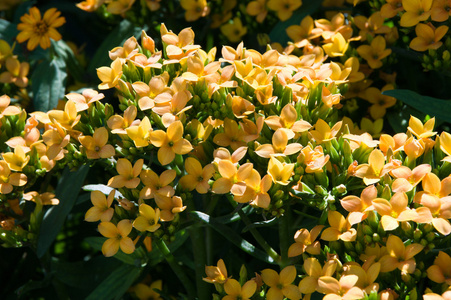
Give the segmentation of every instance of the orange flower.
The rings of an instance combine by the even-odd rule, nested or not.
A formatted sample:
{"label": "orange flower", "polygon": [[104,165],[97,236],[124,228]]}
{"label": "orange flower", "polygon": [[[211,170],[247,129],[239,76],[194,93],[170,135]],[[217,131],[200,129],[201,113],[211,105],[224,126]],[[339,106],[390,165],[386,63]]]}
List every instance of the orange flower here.
{"label": "orange flower", "polygon": [[204,194],[208,192],[210,188],[208,182],[215,172],[214,166],[212,164],[208,164],[203,169],[202,166],[198,160],[192,157],[188,157],[185,162],[185,169],[188,174],[182,177],[179,182],[180,186],[190,191],[196,189],[197,193]]}
{"label": "orange flower", "polygon": [[342,275],[339,280],[336,279],[330,276],[323,276],[318,279],[318,292],[322,293],[327,295],[322,299],[329,300],[345,300],[360,299],[364,298],[364,292],[359,287],[355,286],[359,278],[355,275]]}
{"label": "orange flower", "polygon": [[128,237],[132,229],[132,223],[127,219],[122,219],[117,225],[117,226],[110,222],[101,222],[98,226],[99,231],[103,236],[108,238],[102,246],[102,253],[107,257],[115,255],[120,248],[124,253],[129,254],[133,253],[135,249],[135,246],[131,238]]}
{"label": "orange flower", "polygon": [[451,9],[450,11],[451,5],[451,1],[449,0],[435,0],[432,5],[431,14],[431,19],[434,21],[439,22],[443,22],[448,20],[451,15]]}
{"label": "orange flower", "polygon": [[247,34],[247,27],[243,26],[243,25],[240,18],[236,17],[235,17],[231,23],[228,23],[220,27],[221,32],[225,35],[230,42],[235,43],[239,42],[243,36]]}
{"label": "orange flower", "polygon": [[412,170],[405,166],[401,166],[390,171],[390,174],[397,178],[392,184],[392,190],[395,192],[407,192],[413,189],[423,178],[426,174],[430,173],[432,168],[429,164],[423,164],[419,165]]}
{"label": "orange flower", "polygon": [[428,278],[437,283],[442,283],[446,282],[447,285],[451,285],[451,257],[446,253],[442,251],[439,251],[439,253],[435,260],[434,259],[434,264],[427,269],[427,272]]}
{"label": "orange flower", "polygon": [[300,281],[298,286],[301,293],[306,294],[311,294],[315,292],[318,287],[318,279],[323,276],[331,276],[334,274],[337,267],[337,262],[334,260],[327,260],[322,268],[321,265],[316,258],[310,257],[305,260],[303,266],[305,272],[308,276],[305,277]]}
{"label": "orange flower", "polygon": [[142,169],[144,160],[142,159],[137,160],[133,167],[130,161],[124,158],[120,158],[117,162],[116,167],[119,175],[112,177],[108,182],[108,186],[115,188],[121,188],[125,186],[126,188],[133,189],[137,187],[140,182],[140,180],[138,177]]}
{"label": "orange flower", "polygon": [[158,222],[160,218],[160,212],[159,208],[155,209],[155,210],[150,206],[146,204],[142,203],[139,207],[139,215],[135,220],[133,223],[133,227],[142,232],[154,232],[160,228],[161,224],[158,223]]}
{"label": "orange flower", "polygon": [[114,212],[114,208],[110,207],[114,199],[115,191],[114,189],[109,193],[108,198],[100,191],[91,191],[91,201],[94,206],[87,211],[85,215],[85,221],[91,222],[95,222],[100,220],[103,222],[108,222],[112,219]]}
{"label": "orange flower", "polygon": [[385,156],[379,149],[375,149],[370,153],[367,164],[362,164],[358,165],[355,171],[354,176],[361,178],[363,178],[364,183],[367,185],[373,184],[380,181],[380,178],[384,175],[390,170],[384,169],[385,163]]}
{"label": "orange flower", "polygon": [[178,120],[174,122],[167,128],[167,132],[160,130],[153,131],[150,138],[151,143],[156,147],[160,148],[157,154],[158,160],[162,165],[166,165],[170,163],[174,160],[176,154],[183,155],[189,153],[193,148],[190,142],[182,137],[184,131],[182,122]]}
{"label": "orange flower", "polygon": [[108,158],[115,155],[115,150],[113,146],[109,144],[107,144],[108,140],[108,132],[105,127],[101,127],[96,129],[92,137],[90,136],[82,136],[78,139],[85,149],[86,153],[88,159]]}
{"label": "orange flower", "polygon": [[294,237],[295,243],[290,246],[288,250],[288,257],[294,257],[300,255],[305,252],[314,255],[319,255],[321,250],[321,246],[319,241],[315,241],[321,231],[324,227],[324,225],[316,225],[310,232],[306,229],[301,229],[297,231]]}
{"label": "orange flower", "polygon": [[230,279],[226,281],[224,285],[224,289],[227,294],[226,296],[221,299],[224,300],[249,300],[255,292],[257,288],[257,284],[255,280],[251,280],[247,281],[242,287],[240,284],[237,280],[233,279]]}
{"label": "orange flower", "polygon": [[207,277],[202,279],[205,281],[211,283],[217,283],[221,284],[225,283],[228,279],[227,274],[227,270],[224,262],[221,258],[217,263],[217,266],[207,266],[206,265],[205,270]]}
{"label": "orange flower", "polygon": [[235,195],[234,200],[240,203],[245,203],[251,201],[250,205],[255,205],[262,208],[268,208],[271,200],[269,194],[266,192],[271,188],[272,182],[271,177],[267,174],[262,179],[258,171],[252,169],[250,175],[245,179],[246,189],[243,196]]}
{"label": "orange flower", "polygon": [[277,12],[278,17],[281,21],[285,21],[291,17],[292,13],[302,5],[302,1],[300,0],[269,0],[267,4],[268,8],[272,10]]}
{"label": "orange flower", "polygon": [[272,144],[265,144],[260,146],[255,149],[255,153],[260,156],[265,158],[269,158],[272,156],[286,156],[294,154],[298,152],[302,149],[302,145],[298,143],[289,143],[288,145],[288,140],[294,137],[294,133],[290,130],[285,129],[281,128],[276,130],[272,137]]}
{"label": "orange flower", "polygon": [[409,27],[414,26],[420,22],[428,19],[431,13],[431,8],[433,0],[402,0],[402,5],[405,11],[405,13],[401,16],[400,25],[404,27]]}
{"label": "orange flower", "polygon": [[379,261],[381,265],[380,272],[390,272],[398,268],[404,274],[408,273],[409,275],[415,271],[416,263],[413,257],[417,254],[423,250],[424,246],[419,244],[415,243],[405,246],[402,240],[398,237],[394,235],[390,235],[386,243],[388,254],[383,256]]}
{"label": "orange flower", "polygon": [[27,77],[29,70],[29,63],[25,62],[20,63],[18,59],[14,56],[11,56],[6,59],[6,67],[7,71],[3,72],[0,76],[0,83],[13,83],[17,86],[23,88],[27,87],[28,83],[28,79]]}
{"label": "orange flower", "polygon": [[25,174],[19,173],[12,173],[11,175],[11,171],[8,165],[4,160],[0,160],[0,194],[7,194],[13,191],[13,186],[22,186],[26,184],[27,182],[27,177]]}
{"label": "orange flower", "polygon": [[382,67],[383,64],[381,60],[391,54],[392,50],[390,49],[386,49],[386,43],[385,39],[381,36],[377,36],[377,37],[373,39],[370,45],[362,45],[357,48],[357,51],[362,58],[364,58],[372,69],[376,69]]}
{"label": "orange flower", "polygon": [[209,14],[210,10],[210,9],[207,4],[207,0],[180,0],[180,4],[185,10],[185,20],[189,22],[191,22],[195,21],[201,17],[204,17]]}
{"label": "orange flower", "polygon": [[445,25],[439,26],[441,27],[436,28],[430,23],[426,24],[420,23],[416,25],[415,31],[417,36],[411,42],[409,46],[411,49],[421,52],[431,49],[436,50],[441,47],[443,43],[440,41],[448,31],[449,27]]}
{"label": "orange flower", "polygon": [[283,107],[281,111],[280,116],[273,115],[266,118],[265,122],[271,129],[276,130],[280,128],[284,128],[289,129],[295,133],[299,133],[307,131],[312,127],[307,121],[301,120],[297,120],[298,116],[296,110],[292,104],[288,104]]}
{"label": "orange flower", "polygon": [[274,183],[282,185],[288,185],[294,169],[295,164],[291,164],[279,161],[275,156],[271,156],[268,165],[268,173],[271,177]]}
{"label": "orange flower", "polygon": [[17,42],[22,43],[28,40],[27,49],[30,51],[34,50],[39,44],[42,49],[48,49],[51,44],[50,39],[57,41],[62,38],[61,34],[55,28],[62,26],[65,22],[65,18],[60,16],[61,13],[55,8],[51,8],[45,12],[43,18],[41,18],[41,13],[37,7],[33,7],[29,9],[29,14],[22,15],[20,19],[22,23],[18,24],[17,28],[20,32],[17,36]]}
{"label": "orange flower", "polygon": [[390,202],[382,198],[377,198],[373,200],[373,204],[376,210],[382,217],[380,222],[384,230],[388,231],[396,229],[399,225],[399,222],[408,221],[413,220],[418,217],[418,213],[414,210],[408,209],[408,199],[407,195],[403,192],[397,192],[391,197]]}
{"label": "orange flower", "polygon": [[262,23],[266,17],[268,12],[266,8],[266,0],[255,0],[250,2],[249,2],[247,6],[246,7],[246,11],[248,15],[252,16],[256,16],[256,19],[258,23]]}
{"label": "orange flower", "polygon": [[363,190],[361,194],[360,198],[356,196],[352,195],[347,196],[340,200],[342,207],[349,212],[350,212],[347,217],[350,224],[352,225],[357,224],[361,222],[367,218],[370,211],[374,209],[372,202],[377,196],[377,190],[374,185],[370,185]]}

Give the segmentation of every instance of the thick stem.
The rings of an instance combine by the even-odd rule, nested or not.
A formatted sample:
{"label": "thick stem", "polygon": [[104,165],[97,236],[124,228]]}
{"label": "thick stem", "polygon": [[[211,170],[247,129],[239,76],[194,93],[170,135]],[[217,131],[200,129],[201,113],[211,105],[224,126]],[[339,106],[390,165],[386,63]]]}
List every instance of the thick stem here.
{"label": "thick stem", "polygon": [[185,288],[187,292],[190,299],[194,299],[195,297],[195,290],[192,284],[190,279],[186,274],[183,269],[178,263],[173,255],[165,243],[162,239],[158,239],[155,241],[158,248],[161,252],[170,266]]}

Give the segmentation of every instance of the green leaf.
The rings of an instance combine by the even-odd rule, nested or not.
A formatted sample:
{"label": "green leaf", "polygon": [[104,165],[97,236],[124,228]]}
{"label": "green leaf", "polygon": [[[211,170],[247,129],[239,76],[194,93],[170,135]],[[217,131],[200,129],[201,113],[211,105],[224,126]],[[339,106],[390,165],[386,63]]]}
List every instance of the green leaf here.
{"label": "green leaf", "polygon": [[46,112],[56,107],[59,99],[63,99],[65,94],[65,88],[67,75],[66,70],[66,62],[61,58],[56,56],[51,60],[45,60],[39,64],[33,73],[31,80],[32,80],[33,102],[35,110]]}
{"label": "green leaf", "polygon": [[272,42],[277,42],[285,46],[290,39],[287,34],[286,31],[287,28],[292,25],[299,25],[304,18],[308,15],[310,15],[317,10],[321,5],[322,1],[314,0],[304,0],[300,9],[294,12],[292,16],[287,20],[278,22],[274,27],[269,34],[269,36]]}
{"label": "green leaf", "polygon": [[89,170],[89,165],[83,165],[75,172],[70,172],[68,168],[65,169],[57,185],[57,188],[55,192],[56,198],[60,200],[59,204],[48,209],[44,216],[38,235],[37,248],[37,256],[42,257],[55,239],[62,227],[67,215],[68,215],[76,201],[84,181]]}
{"label": "green leaf", "polygon": [[135,267],[127,264],[124,264],[109,275],[106,279],[102,281],[94,291],[86,298],[87,300],[108,299],[120,299],[133,283],[139,275],[141,271],[141,269]]}
{"label": "green leaf", "polygon": [[16,28],[17,25],[3,19],[0,19],[0,39],[2,39],[6,41],[11,45],[18,33],[18,31]]}
{"label": "green leaf", "polygon": [[119,23],[116,28],[111,31],[97,50],[92,59],[87,69],[92,72],[97,68],[103,66],[110,66],[112,61],[109,57],[109,51],[118,46],[122,46],[127,39],[135,35],[137,36],[141,33],[141,28],[135,27],[133,23],[125,19]]}
{"label": "green leaf", "polygon": [[58,41],[52,41],[55,51],[59,57],[63,59],[67,65],[68,71],[72,77],[79,81],[82,81],[83,74],[83,70],[75,56],[71,48],[62,40]]}
{"label": "green leaf", "polygon": [[400,100],[407,105],[413,107],[421,112],[437,118],[444,121],[449,121],[449,112],[451,112],[451,100],[447,100],[439,99],[427,96],[423,96],[415,92],[410,90],[397,89],[395,90],[388,90],[383,92],[384,95],[391,96],[396,98]]}
{"label": "green leaf", "polygon": [[[127,264],[137,266],[137,267],[141,266],[141,261],[142,259],[140,251],[136,251],[130,254],[126,254],[119,250],[113,257]],[[103,243],[108,239],[104,237],[88,237],[83,240],[86,242],[93,248],[97,250],[101,251]]]}
{"label": "green leaf", "polygon": [[[173,253],[180,247],[184,244],[187,239],[188,239],[189,235],[185,230],[181,230],[183,231],[178,231],[175,235],[175,240],[167,245],[171,253]],[[159,248],[154,245],[153,244],[152,249],[152,250],[149,254],[149,258],[148,260],[151,266],[154,266],[164,260],[164,257]]]}
{"label": "green leaf", "polygon": [[243,228],[242,233],[244,233],[248,231],[252,228],[263,227],[269,226],[277,223],[278,222],[278,218],[274,218],[269,220],[259,222],[255,222],[251,224],[250,224]]}
{"label": "green leaf", "polygon": [[216,221],[208,215],[204,213],[196,211],[190,212],[191,216],[205,223],[216,231],[222,235],[228,240],[235,245],[245,252],[255,257],[256,258],[268,263],[274,264],[275,262],[270,256],[263,251],[257,248],[252,244],[246,240],[241,237],[237,232],[227,226]]}

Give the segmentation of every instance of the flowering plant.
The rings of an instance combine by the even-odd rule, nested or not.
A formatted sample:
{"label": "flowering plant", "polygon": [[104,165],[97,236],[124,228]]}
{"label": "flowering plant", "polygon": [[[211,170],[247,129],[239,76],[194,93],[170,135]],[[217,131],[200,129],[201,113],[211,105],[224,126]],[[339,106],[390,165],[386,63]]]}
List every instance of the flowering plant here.
{"label": "flowering plant", "polygon": [[[383,132],[375,128],[395,100],[369,87],[364,94],[370,104],[365,107],[373,127],[364,129],[365,121],[350,108],[352,85],[370,81],[374,73],[360,67],[366,63],[370,69],[379,69],[390,54],[377,15],[371,24],[379,28],[356,36],[342,14],[335,14],[330,20],[305,17],[299,26],[285,28],[293,42],[279,52],[274,44],[260,51],[246,47],[246,43],[202,50],[191,27],[174,32],[161,23],[158,37],[143,30],[108,49],[108,63],[95,69],[95,86],[65,93],[66,70],[80,72],[83,60],[54,32],[66,20],[53,8],[42,14],[34,6],[19,19],[17,43],[29,42],[19,55],[13,53],[14,47],[6,40],[0,46],[7,69],[13,62],[19,76],[10,69],[0,76],[5,94],[0,97],[0,238],[6,254],[17,259],[18,265],[4,263],[13,271],[6,294],[32,298],[35,290],[42,297],[74,298],[209,299],[449,299],[451,280],[450,236],[451,230],[451,133],[435,131],[436,117],[408,117],[405,131]],[[262,23],[266,17],[257,8],[268,7],[283,21],[302,5],[300,1],[251,1],[245,11]],[[85,10],[103,9],[132,19],[133,1],[86,1],[77,5]],[[180,1],[188,22],[203,18],[213,9],[204,1]],[[22,58],[32,63],[33,112],[13,104],[13,100],[25,106],[29,100],[27,62],[19,63]],[[18,284],[17,271],[31,265],[39,267],[30,282]],[[401,3],[406,12],[400,18],[401,26],[428,18],[409,15],[412,3]],[[30,58],[39,45],[43,52],[41,61]],[[360,54],[362,61],[349,55],[348,50]],[[159,1],[140,1],[150,8]],[[356,27],[368,21],[354,17]],[[412,41],[410,45],[416,52],[421,43]],[[404,91],[394,90],[393,96],[402,98]],[[365,4],[355,0],[355,9]],[[353,49],[348,44],[363,43]],[[40,78],[48,71],[51,78]]]}

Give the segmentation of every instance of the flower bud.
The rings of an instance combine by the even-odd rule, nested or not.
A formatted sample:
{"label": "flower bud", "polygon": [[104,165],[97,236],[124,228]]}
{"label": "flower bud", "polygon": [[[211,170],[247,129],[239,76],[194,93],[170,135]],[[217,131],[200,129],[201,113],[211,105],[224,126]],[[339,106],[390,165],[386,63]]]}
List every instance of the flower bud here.
{"label": "flower bud", "polygon": [[413,236],[414,240],[414,241],[418,242],[421,238],[423,233],[419,229],[415,229]]}
{"label": "flower bud", "polygon": [[374,242],[380,242],[381,238],[380,237],[377,233],[374,233],[372,239]]}
{"label": "flower bud", "polygon": [[247,280],[247,270],[244,264],[243,264],[240,269],[239,276],[239,281],[241,285],[245,285],[244,284]]}

